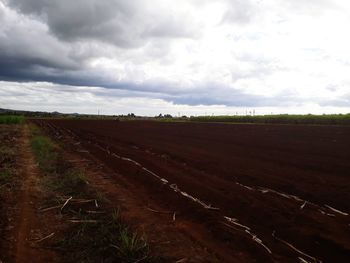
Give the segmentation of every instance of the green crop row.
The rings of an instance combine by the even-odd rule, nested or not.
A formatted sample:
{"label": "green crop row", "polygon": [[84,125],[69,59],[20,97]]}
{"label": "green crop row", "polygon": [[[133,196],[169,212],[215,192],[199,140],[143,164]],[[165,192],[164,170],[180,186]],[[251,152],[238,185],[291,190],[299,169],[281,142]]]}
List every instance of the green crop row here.
{"label": "green crop row", "polygon": [[304,115],[292,115],[284,114],[282,115],[271,115],[249,116],[202,116],[190,117],[190,121],[205,122],[220,122],[243,123],[255,123],[278,124],[313,124],[336,125],[350,125],[350,114],[341,114],[319,115],[310,115],[312,114]]}

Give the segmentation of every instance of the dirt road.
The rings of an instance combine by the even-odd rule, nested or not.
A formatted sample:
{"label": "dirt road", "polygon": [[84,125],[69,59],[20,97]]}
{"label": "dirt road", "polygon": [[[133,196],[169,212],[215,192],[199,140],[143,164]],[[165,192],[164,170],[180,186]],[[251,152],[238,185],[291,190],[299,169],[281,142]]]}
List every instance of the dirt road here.
{"label": "dirt road", "polygon": [[42,194],[38,186],[40,173],[33,156],[30,145],[30,138],[29,129],[27,125],[22,128],[23,133],[20,139],[20,151],[18,173],[18,181],[21,187],[16,194],[16,199],[12,200],[15,206],[7,209],[15,210],[12,214],[13,218],[9,218],[11,231],[8,232],[6,248],[6,251],[3,250],[3,259],[4,263],[26,263],[57,262],[58,256],[53,252],[46,249],[40,248],[38,241],[48,233],[49,227],[47,220],[37,213],[38,207],[41,202]]}

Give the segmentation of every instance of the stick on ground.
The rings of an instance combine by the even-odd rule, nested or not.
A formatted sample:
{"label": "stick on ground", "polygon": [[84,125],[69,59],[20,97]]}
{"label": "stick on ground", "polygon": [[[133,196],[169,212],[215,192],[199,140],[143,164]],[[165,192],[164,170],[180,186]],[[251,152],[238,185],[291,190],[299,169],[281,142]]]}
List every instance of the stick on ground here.
{"label": "stick on ground", "polygon": [[60,210],[62,211],[64,208],[73,197],[71,195],[65,202],[61,208]]}

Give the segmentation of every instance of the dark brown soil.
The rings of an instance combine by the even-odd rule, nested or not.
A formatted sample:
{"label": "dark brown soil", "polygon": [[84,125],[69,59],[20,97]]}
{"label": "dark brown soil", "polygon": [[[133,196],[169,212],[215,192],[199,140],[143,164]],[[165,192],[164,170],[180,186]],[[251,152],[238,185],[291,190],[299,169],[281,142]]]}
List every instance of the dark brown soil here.
{"label": "dark brown soil", "polygon": [[[177,217],[192,223],[182,228],[196,242],[200,242],[212,253],[220,256],[223,262],[296,262],[299,257],[310,262],[321,260],[325,262],[350,262],[350,177],[349,147],[350,143],[350,127],[342,126],[247,125],[196,123],[169,123],[138,121],[123,122],[109,121],[37,120],[36,122],[58,138],[70,136],[77,142],[77,148],[86,150],[103,164],[118,174],[111,178],[117,184],[124,183],[133,189],[132,194],[144,201],[156,204],[158,208],[176,212]],[[167,179],[165,184],[159,178]],[[179,248],[174,246],[175,251]]]}

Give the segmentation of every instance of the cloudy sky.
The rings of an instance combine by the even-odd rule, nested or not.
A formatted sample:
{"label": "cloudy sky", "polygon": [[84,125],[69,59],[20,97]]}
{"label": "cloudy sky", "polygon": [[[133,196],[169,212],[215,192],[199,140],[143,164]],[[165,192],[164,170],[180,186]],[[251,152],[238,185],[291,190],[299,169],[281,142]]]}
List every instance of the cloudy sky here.
{"label": "cloudy sky", "polygon": [[254,109],[256,113],[350,113],[350,33],[350,1],[340,0],[176,0],[0,0],[0,108],[70,112],[117,114],[132,112],[142,115],[153,115],[161,113],[184,114],[241,114]]}

